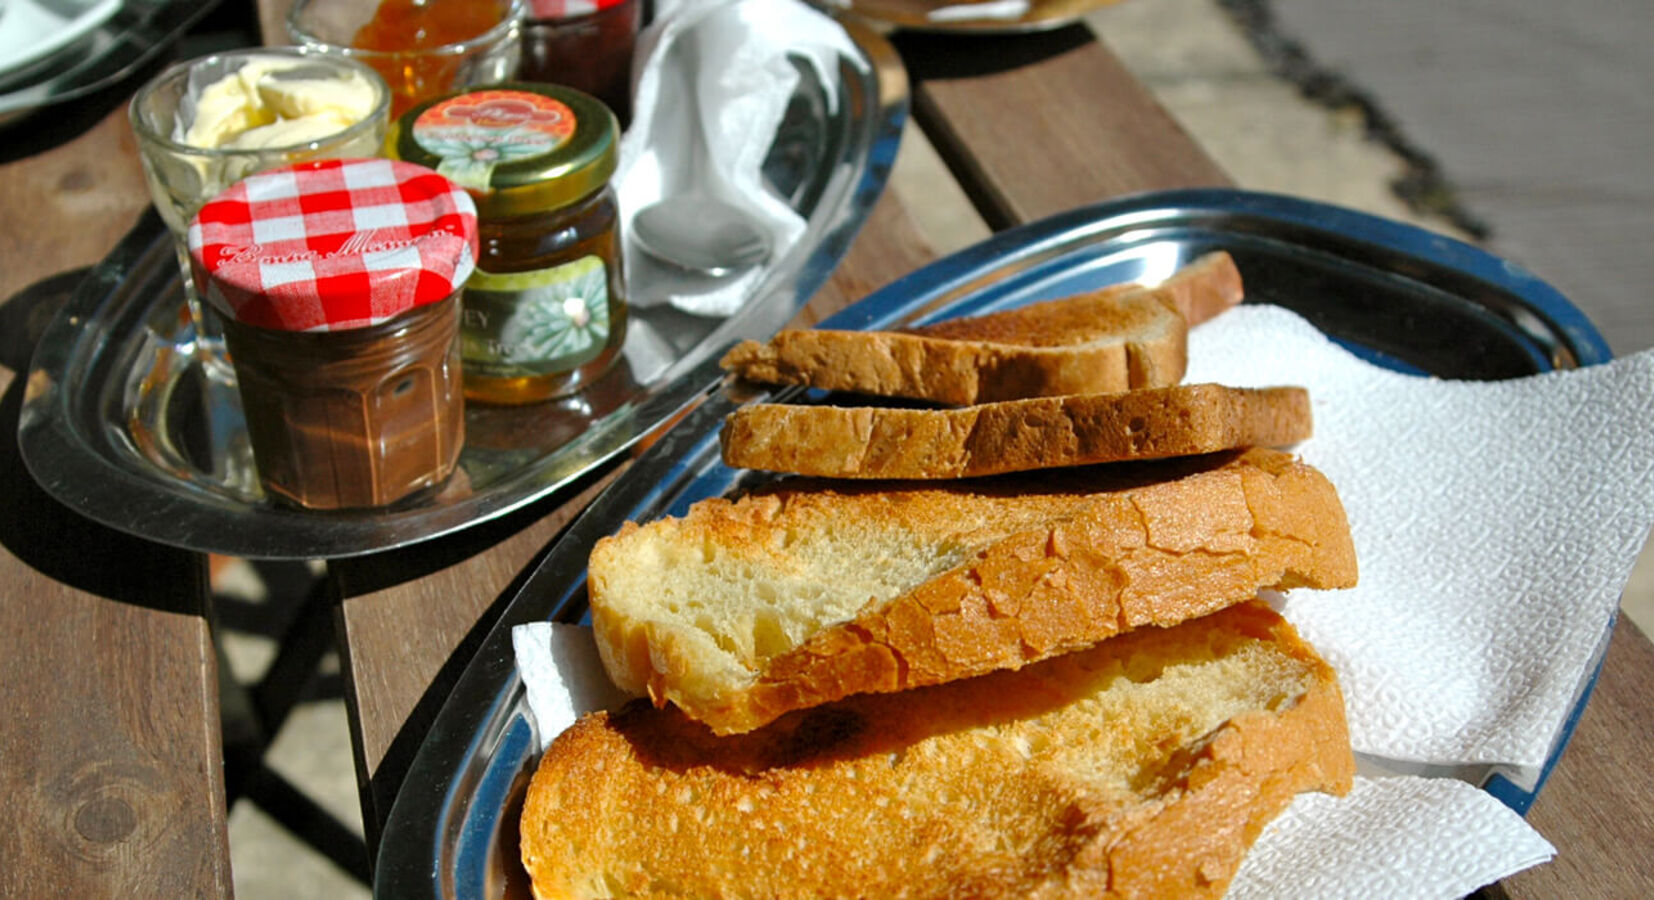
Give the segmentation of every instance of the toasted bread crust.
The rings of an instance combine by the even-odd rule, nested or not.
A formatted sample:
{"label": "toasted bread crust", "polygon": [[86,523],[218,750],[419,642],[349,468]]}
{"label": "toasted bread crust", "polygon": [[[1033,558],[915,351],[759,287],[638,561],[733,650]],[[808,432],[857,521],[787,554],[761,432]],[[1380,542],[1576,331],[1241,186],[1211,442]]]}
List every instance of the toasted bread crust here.
{"label": "toasted bread crust", "polygon": [[[1049,324],[1052,304],[1040,304],[1001,315],[982,324],[985,337],[967,337],[965,326],[979,320],[960,320],[952,338],[919,333],[815,330],[783,330],[766,344],[749,341],[739,344],[723,357],[720,365],[742,378],[763,383],[790,384],[959,405],[1026,397],[1123,390],[1178,383],[1186,367],[1186,324],[1167,298],[1154,291],[1131,290],[1057,301],[1070,307],[1060,320],[1085,319],[1092,324],[1085,332],[1052,328],[1040,344],[1001,344],[996,338],[1008,330],[1007,318],[1026,317],[1037,327]],[[1063,346],[1061,337],[1074,342]]]}
{"label": "toasted bread crust", "polygon": [[1157,286],[1117,285],[1073,297],[1035,303],[1012,310],[950,320],[905,330],[874,332],[783,330],[767,343],[744,341],[726,354],[720,365],[741,378],[762,383],[789,384],[962,405],[1035,397],[1108,392],[1173,385],[1181,380],[1187,364],[1187,328],[1239,303],[1244,293],[1240,275],[1229,255],[1220,251],[1199,258]]}
{"label": "toasted bread crust", "polygon": [[[1358,574],[1344,510],[1333,487],[1319,472],[1283,453],[1255,448],[1244,453],[1172,461],[1147,470],[1104,467],[1057,472],[1037,483],[1013,479],[867,490],[785,489],[737,500],[704,500],[682,518],[626,528],[595,546],[588,571],[594,628],[609,673],[620,686],[671,702],[723,734],[752,730],[789,711],[860,693],[896,691],[1019,666],[1083,647],[1144,624],[1172,624],[1252,597],[1261,588],[1348,587]],[[795,640],[739,653],[717,650],[706,632],[719,626],[667,607],[698,602],[680,594],[708,547],[737,558],[741,578],[752,581],[778,570],[808,585],[826,584],[861,603],[841,616],[823,616],[820,593],[793,598],[773,590],[756,612],[807,621]],[[897,586],[841,584],[842,574],[811,574],[810,555],[837,556],[830,541],[846,530],[877,527],[885,531],[851,536],[860,543],[889,542],[891,556],[907,545],[956,547],[943,570]],[[1120,472],[1184,472],[1180,477],[1136,483]],[[738,645],[744,626],[725,623],[724,645]],[[679,554],[680,562],[638,572],[669,552]]]}
{"label": "toasted bread crust", "polygon": [[[1128,337],[1134,332],[1144,332],[1163,319],[1162,310],[1142,301],[1147,290],[1139,285],[1125,284],[1107,286],[1085,294],[1034,303],[1013,309],[975,316],[955,318],[901,330],[897,333],[962,342],[978,342],[1017,348],[1061,349],[1100,339]],[[1155,298],[1160,306],[1172,306],[1169,293]]]}
{"label": "toasted bread crust", "polygon": [[1239,271],[1230,255],[1222,251],[1217,251],[1199,257],[1180,270],[1161,285],[1170,301],[1181,312],[1188,325],[1193,326],[1209,320],[1239,304],[1244,298],[1243,282]]}
{"label": "toasted bread crust", "polygon": [[1032,398],[949,409],[918,409],[760,404],[742,407],[726,418],[720,436],[726,465],[821,477],[901,479],[948,479],[1106,462],[1200,454],[1250,446],[1281,447],[1307,439],[1312,433],[1312,414],[1307,391],[1294,387],[1242,389],[1202,383],[1116,393]]}
{"label": "toasted bread crust", "polygon": [[594,896],[683,897],[1220,897],[1256,834],[1301,790],[1347,791],[1354,771],[1342,699],[1333,672],[1265,605],[1250,602],[1171,629],[1145,629],[1039,665],[904,693],[861,697],[790,716],[756,733],[720,739],[674,710],[632,705],[614,715],[588,715],[553,742],[532,779],[521,818],[522,856],[540,900]]}

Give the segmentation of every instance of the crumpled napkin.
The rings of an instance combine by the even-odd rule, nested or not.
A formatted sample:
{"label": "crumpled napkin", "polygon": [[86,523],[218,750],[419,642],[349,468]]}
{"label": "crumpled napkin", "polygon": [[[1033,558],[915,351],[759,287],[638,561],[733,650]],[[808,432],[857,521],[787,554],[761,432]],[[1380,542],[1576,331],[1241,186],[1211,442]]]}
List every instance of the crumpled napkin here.
{"label": "crumpled napkin", "polygon": [[1356,751],[1387,759],[1436,765],[1499,764],[1531,769],[1542,764],[1610,627],[1620,595],[1654,520],[1654,351],[1596,366],[1496,382],[1447,381],[1397,373],[1363,361],[1287,310],[1260,304],[1241,307],[1191,331],[1187,383],[1210,381],[1239,386],[1304,385],[1312,398],[1315,435],[1295,449],[1336,485],[1349,516],[1360,567],[1360,585],[1347,591],[1290,593],[1282,612],[1340,673]]}
{"label": "crumpled napkin", "polygon": [[[1337,345],[1291,311],[1262,304],[1237,308],[1191,331],[1187,383],[1211,381],[1238,386],[1305,385],[1313,403],[1316,435],[1295,449],[1336,484],[1350,520],[1361,569],[1359,587],[1340,591],[1295,591],[1280,601],[1285,615],[1340,673],[1354,742],[1366,772],[1478,763],[1534,770],[1544,761],[1611,625],[1621,591],[1654,519],[1654,350],[1598,366],[1499,382],[1458,382],[1401,374],[1372,365]],[[1552,857],[1554,849],[1491,795],[1453,778],[1361,777],[1349,798],[1303,795],[1265,831],[1237,877],[1230,896],[1456,896]],[[522,657],[522,647],[590,642],[585,629],[541,624],[518,628],[519,668],[532,685],[557,665],[548,653]],[[563,701],[533,708],[547,741],[587,707]]]}
{"label": "crumpled napkin", "polygon": [[[664,0],[657,4],[656,18],[639,38],[633,120],[622,140],[615,182],[623,221],[622,232],[629,233],[631,219],[638,211],[682,186],[672,182],[675,164],[692,138],[692,116],[699,111],[717,183],[706,186],[714,196],[746,208],[771,237],[770,262],[782,258],[803,233],[807,222],[764,185],[760,170],[800,76],[789,57],[807,60],[824,85],[837,85],[840,59],[860,59],[855,45],[837,22],[796,0]],[[750,299],[765,272],[762,265],[722,280],[691,277],[646,255],[629,239],[625,244],[629,302],[641,308],[666,303],[686,312],[708,316],[729,316]]]}
{"label": "crumpled napkin", "polygon": [[1342,798],[1316,793],[1299,794],[1287,811],[1267,827],[1248,853],[1226,895],[1226,900],[1279,900],[1289,898],[1368,900],[1372,898],[1454,898],[1555,857],[1555,849],[1511,810],[1488,793],[1456,779],[1403,776],[1373,779],[1358,777],[1350,794]]}

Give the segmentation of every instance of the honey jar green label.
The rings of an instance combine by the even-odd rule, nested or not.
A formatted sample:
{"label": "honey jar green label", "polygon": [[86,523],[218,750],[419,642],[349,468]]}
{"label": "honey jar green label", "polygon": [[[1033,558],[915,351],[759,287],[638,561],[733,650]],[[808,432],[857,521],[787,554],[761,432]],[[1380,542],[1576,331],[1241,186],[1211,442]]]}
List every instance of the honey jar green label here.
{"label": "honey jar green label", "polygon": [[437,171],[462,186],[481,191],[490,190],[494,166],[550,154],[569,140],[576,127],[576,117],[568,106],[557,100],[527,91],[494,89],[466,93],[438,103],[421,113],[411,127],[414,143],[440,159]]}
{"label": "honey jar green label", "polygon": [[558,266],[524,272],[499,274],[477,269],[467,281],[463,301],[461,340],[463,364],[468,373],[490,377],[534,377],[568,372],[600,354],[608,341],[611,327],[607,268],[599,256],[586,256]]}

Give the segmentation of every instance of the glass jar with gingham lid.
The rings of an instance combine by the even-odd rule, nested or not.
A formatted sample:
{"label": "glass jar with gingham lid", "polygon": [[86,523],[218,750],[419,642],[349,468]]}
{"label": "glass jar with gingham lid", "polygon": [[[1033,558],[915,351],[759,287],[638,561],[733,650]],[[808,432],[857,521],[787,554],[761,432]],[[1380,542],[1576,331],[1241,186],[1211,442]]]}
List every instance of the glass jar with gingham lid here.
{"label": "glass jar with gingham lid", "polygon": [[201,296],[224,315],[226,344],[235,369],[256,465],[266,494],[279,502],[320,509],[386,506],[435,489],[453,473],[463,441],[464,422],[458,335],[460,289],[475,267],[478,249],[476,208],[467,193],[448,179],[420,166],[381,158],[310,162],[266,171],[237,183],[201,208],[190,224],[188,236],[193,276]]}

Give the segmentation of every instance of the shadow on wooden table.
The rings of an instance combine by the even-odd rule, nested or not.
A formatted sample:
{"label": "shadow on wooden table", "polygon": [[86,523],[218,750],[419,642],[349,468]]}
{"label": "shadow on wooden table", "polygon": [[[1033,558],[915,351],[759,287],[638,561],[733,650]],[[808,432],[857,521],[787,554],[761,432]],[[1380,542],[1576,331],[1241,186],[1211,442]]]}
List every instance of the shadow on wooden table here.
{"label": "shadow on wooden table", "polygon": [[1094,40],[1091,31],[1080,23],[1059,28],[1022,34],[993,34],[983,35],[910,31],[897,32],[892,39],[915,80],[967,78],[1016,70],[1088,45]]}
{"label": "shadow on wooden table", "polygon": [[[0,305],[0,365],[17,374],[0,402],[0,474],[0,495],[8,498],[8,508],[0,520],[0,544],[26,564],[54,580],[97,596],[169,612],[198,616],[204,607],[206,578],[205,558],[187,551],[150,542],[87,519],[57,501],[33,480],[23,463],[16,437],[34,344],[87,271],[80,269],[58,274],[30,286]],[[179,571],[199,571],[190,584],[176,584]]]}
{"label": "shadow on wooden table", "polygon": [[0,140],[0,164],[44,153],[69,142],[90,130],[117,108],[125,105],[136,89],[174,59],[170,53],[160,53],[155,60],[122,80],[104,89],[75,100],[43,108],[5,126],[4,140]]}
{"label": "shadow on wooden table", "polygon": [[55,316],[90,271],[89,267],[69,270],[30,285],[11,298],[0,300],[0,368],[10,369],[21,380],[27,372],[34,348]]}
{"label": "shadow on wooden table", "polygon": [[[505,542],[570,502],[599,489],[618,473],[629,455],[623,455],[582,475],[571,484],[521,509],[442,539],[348,560],[347,564],[329,568],[337,595],[359,606],[382,599],[371,595],[402,583],[423,578],[466,561],[483,549]],[[489,602],[430,681],[366,779],[363,789],[364,826],[369,849],[377,847],[383,824],[413,762],[448,696],[550,546],[566,532],[572,521],[564,523],[524,567]],[[354,689],[349,686],[349,639],[340,641],[347,675],[347,702],[355,704]],[[359,768],[368,766],[363,759],[358,759]]]}

